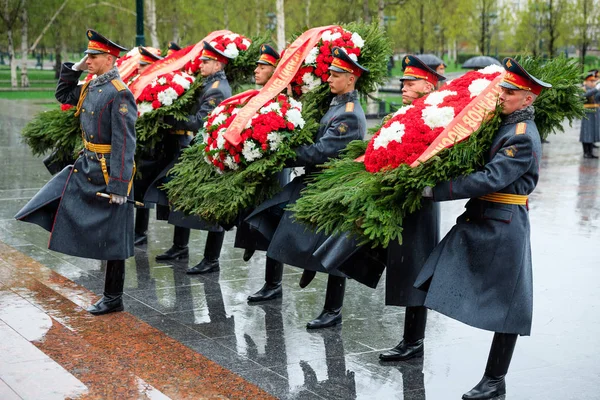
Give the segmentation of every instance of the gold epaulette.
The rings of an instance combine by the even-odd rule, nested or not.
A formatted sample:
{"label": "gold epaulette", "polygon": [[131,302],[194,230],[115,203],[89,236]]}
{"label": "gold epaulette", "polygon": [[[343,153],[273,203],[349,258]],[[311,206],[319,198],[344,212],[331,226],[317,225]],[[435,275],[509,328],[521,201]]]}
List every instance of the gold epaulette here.
{"label": "gold epaulette", "polygon": [[128,88],[126,86],[121,80],[117,79],[115,79],[110,82],[113,84],[113,85],[117,90],[119,92],[124,90]]}
{"label": "gold epaulette", "polygon": [[355,107],[353,102],[350,102],[346,103],[345,113],[346,112],[352,112],[354,111],[354,107]]}
{"label": "gold epaulette", "polygon": [[215,81],[211,86],[212,89],[214,89],[218,88],[220,81]]}
{"label": "gold epaulette", "polygon": [[522,122],[520,123],[518,123],[516,127],[516,135],[526,134],[527,124],[523,122]]}

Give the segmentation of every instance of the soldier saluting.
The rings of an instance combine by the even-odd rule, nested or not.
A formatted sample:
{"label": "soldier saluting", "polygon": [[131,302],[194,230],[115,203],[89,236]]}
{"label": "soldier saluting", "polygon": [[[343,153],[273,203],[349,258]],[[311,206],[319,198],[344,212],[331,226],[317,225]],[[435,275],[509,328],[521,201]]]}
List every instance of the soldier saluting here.
{"label": "soldier saluting", "polygon": [[543,89],[552,86],[532,76],[512,58],[506,58],[503,62],[506,73],[500,85],[502,89],[499,99],[503,121],[493,139],[483,170],[424,189],[423,196],[438,201],[470,198],[465,211],[457,220],[456,224],[433,251],[416,280],[415,287],[427,291],[424,306],[472,326],[495,332],[483,378],[473,389],[463,395],[463,399],[488,399],[506,393],[505,376],[509,367],[518,335],[530,335],[532,318],[532,270],[528,208],[528,196],[535,188],[538,181],[542,147],[540,137],[534,119],[534,102]]}
{"label": "soldier saluting", "polygon": [[[134,155],[136,143],[135,128],[137,109],[133,95],[120,78],[115,62],[121,51],[128,50],[92,30],[87,30],[89,42],[85,57],[77,63],[63,63],[55,96],[60,102],[77,106],[76,116],[80,119],[84,148],[73,165],[65,168],[43,187],[15,216],[19,220],[35,223],[50,231],[49,249],[73,256],[102,260],[107,260],[104,296],[87,310],[95,315],[123,310],[122,296],[124,283],[125,259],[133,256],[133,205],[127,202],[132,196],[132,177],[134,173]],[[98,76],[82,86],[77,85],[81,74],[85,69]],[[98,197],[97,192],[110,194],[110,200]]]}

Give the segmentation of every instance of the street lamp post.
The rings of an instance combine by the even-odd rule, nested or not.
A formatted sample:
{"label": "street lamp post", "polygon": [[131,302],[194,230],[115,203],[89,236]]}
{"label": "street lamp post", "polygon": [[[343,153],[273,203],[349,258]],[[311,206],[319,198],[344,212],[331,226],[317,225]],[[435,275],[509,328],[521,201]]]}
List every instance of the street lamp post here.
{"label": "street lamp post", "polygon": [[144,0],[136,0],[136,46],[145,46],[144,25]]}

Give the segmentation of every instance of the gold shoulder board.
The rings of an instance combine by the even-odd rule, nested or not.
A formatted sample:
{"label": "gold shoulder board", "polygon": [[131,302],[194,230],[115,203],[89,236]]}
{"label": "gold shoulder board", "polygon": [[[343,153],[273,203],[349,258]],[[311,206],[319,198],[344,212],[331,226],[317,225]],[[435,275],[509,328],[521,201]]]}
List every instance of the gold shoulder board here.
{"label": "gold shoulder board", "polygon": [[124,83],[121,80],[115,79],[111,81],[111,82],[118,92],[125,90],[127,88]]}
{"label": "gold shoulder board", "polygon": [[212,84],[211,88],[214,89],[218,88],[220,81],[216,81]]}
{"label": "gold shoulder board", "polygon": [[522,123],[518,123],[516,129],[516,135],[526,134],[527,124],[522,122],[520,122]]}
{"label": "gold shoulder board", "polygon": [[348,112],[353,112],[354,110],[354,103],[352,102],[348,102],[346,105],[345,111]]}

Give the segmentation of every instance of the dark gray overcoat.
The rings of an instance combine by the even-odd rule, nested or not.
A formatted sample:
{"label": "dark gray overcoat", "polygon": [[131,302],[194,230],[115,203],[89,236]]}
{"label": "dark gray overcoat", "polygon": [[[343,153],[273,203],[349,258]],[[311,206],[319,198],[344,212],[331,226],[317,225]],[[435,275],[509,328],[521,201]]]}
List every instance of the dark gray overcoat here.
{"label": "dark gray overcoat", "polygon": [[531,112],[523,118],[531,118],[501,126],[493,140],[488,160],[483,170],[435,186],[433,192],[435,201],[441,201],[470,198],[465,211],[457,220],[456,224],[433,251],[416,280],[414,286],[427,291],[425,306],[474,327],[502,333],[530,334],[532,315],[532,266],[530,244],[530,229],[527,205],[504,204],[482,200],[478,197],[497,192],[511,194],[528,195],[535,189],[538,179],[542,143]]}
{"label": "dark gray overcoat", "polygon": [[583,143],[594,143],[600,141],[600,91],[595,88],[587,89],[589,88],[584,88],[585,92],[584,96],[585,98],[585,118],[581,119],[580,136],[579,141]]}
{"label": "dark gray overcoat", "polygon": [[[173,225],[187,228],[220,232],[224,229],[218,225],[210,224],[195,216],[191,216],[171,209],[168,200],[166,192],[160,187],[169,180],[168,173],[179,160],[182,150],[189,145],[192,136],[182,135],[180,139],[178,150],[169,164],[163,169],[149,186],[144,197],[145,202],[158,204],[157,219],[166,220]],[[176,130],[191,131],[195,135],[202,126],[207,115],[223,101],[231,96],[231,88],[223,71],[218,72],[205,78],[196,100],[187,121],[174,121],[172,127]]]}
{"label": "dark gray overcoat", "polygon": [[[120,79],[117,69],[112,70],[92,80],[89,85],[81,108],[80,121],[86,140],[91,143],[112,145],[111,153],[105,155],[109,178],[107,186],[101,167],[98,154],[84,149],[73,165],[64,169],[42,188],[15,216],[18,220],[35,223],[50,231],[49,249],[70,255],[101,260],[121,260],[133,256],[133,208],[131,204],[120,205],[112,204],[106,199],[96,196],[97,192],[109,193],[127,196],[132,178],[136,142],[135,127],[137,108],[133,95]],[[63,104],[77,105],[82,87],[77,84],[82,71],[72,71],[72,63],[65,63],[62,67],[55,97]]]}
{"label": "dark gray overcoat", "polygon": [[328,237],[322,233],[316,233],[308,227],[293,220],[293,213],[284,210],[286,205],[294,203],[300,196],[300,192],[306,185],[305,180],[307,176],[318,170],[317,165],[323,164],[331,158],[337,157],[350,141],[363,139],[366,132],[366,119],[359,100],[357,90],[343,95],[336,96],[332,101],[329,109],[320,121],[320,126],[313,144],[302,146],[296,149],[296,159],[287,166],[292,167],[304,166],[305,172],[304,176],[297,177],[284,187],[277,195],[261,204],[250,214],[246,220],[250,226],[259,231],[269,242],[267,256],[281,262],[305,269],[331,273],[336,275],[343,276],[340,272],[326,270],[313,253]]}

